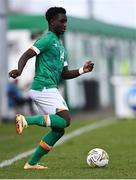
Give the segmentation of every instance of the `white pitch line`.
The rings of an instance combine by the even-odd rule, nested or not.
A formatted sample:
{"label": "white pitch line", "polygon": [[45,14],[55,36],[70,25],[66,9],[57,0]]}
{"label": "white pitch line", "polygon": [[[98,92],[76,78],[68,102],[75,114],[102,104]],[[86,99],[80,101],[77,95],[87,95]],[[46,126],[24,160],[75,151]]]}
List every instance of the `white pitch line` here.
{"label": "white pitch line", "polygon": [[[107,126],[115,122],[116,122],[114,118],[110,118],[106,119],[103,120],[99,121],[98,121],[94,123],[83,127],[73,131],[69,133],[63,137],[57,142],[55,146],[58,146],[62,144],[68,140],[74,137],[79,136],[82,134],[87,132],[90,131],[103,127]],[[35,149],[34,149],[27,151],[23,153],[21,153],[14,157],[10,159],[2,161],[0,164],[0,168],[1,168],[12,165],[15,162],[24,158],[25,158],[33,153]]]}

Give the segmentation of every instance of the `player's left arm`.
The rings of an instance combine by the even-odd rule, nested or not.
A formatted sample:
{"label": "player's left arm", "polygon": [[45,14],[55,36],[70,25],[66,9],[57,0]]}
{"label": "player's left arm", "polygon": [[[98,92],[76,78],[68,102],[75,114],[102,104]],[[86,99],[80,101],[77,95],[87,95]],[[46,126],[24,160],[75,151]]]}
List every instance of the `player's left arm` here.
{"label": "player's left arm", "polygon": [[92,71],[94,67],[94,63],[92,61],[88,61],[83,65],[84,66],[80,68],[75,70],[70,70],[69,71],[68,66],[64,66],[62,73],[62,78],[65,79],[70,79],[75,78],[81,75],[82,74],[87,73]]}

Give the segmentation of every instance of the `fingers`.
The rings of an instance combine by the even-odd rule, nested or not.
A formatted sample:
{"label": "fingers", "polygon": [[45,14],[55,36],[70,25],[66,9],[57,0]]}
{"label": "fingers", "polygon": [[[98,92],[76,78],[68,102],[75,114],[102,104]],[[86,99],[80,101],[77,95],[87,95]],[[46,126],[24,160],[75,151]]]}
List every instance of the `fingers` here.
{"label": "fingers", "polygon": [[13,78],[14,80],[17,76],[15,74],[11,73],[9,73],[9,77]]}
{"label": "fingers", "polygon": [[10,77],[14,79],[18,76],[13,74],[8,77]]}
{"label": "fingers", "polygon": [[92,64],[88,66],[88,71],[92,71],[94,67]]}
{"label": "fingers", "polygon": [[94,63],[91,61],[87,61],[84,65],[84,72],[86,73],[92,71],[94,67]]}
{"label": "fingers", "polygon": [[94,65],[95,64],[91,61],[87,61],[86,64],[93,67]]}
{"label": "fingers", "polygon": [[9,77],[12,77],[14,79],[19,76],[18,71],[19,70],[13,70],[9,72]]}
{"label": "fingers", "polygon": [[92,70],[94,67],[94,63],[92,61],[88,61],[87,64],[89,70]]}

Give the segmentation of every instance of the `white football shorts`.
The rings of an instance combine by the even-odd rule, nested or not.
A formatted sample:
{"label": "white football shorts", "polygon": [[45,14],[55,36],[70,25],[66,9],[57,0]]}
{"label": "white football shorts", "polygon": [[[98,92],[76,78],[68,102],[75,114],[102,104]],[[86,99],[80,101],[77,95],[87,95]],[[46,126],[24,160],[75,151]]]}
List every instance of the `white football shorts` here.
{"label": "white football shorts", "polygon": [[56,113],[64,110],[68,110],[67,104],[66,103],[64,99],[61,95],[57,88],[53,88],[47,89],[44,88],[42,91],[32,90],[32,88],[29,92],[29,95],[31,98],[35,103],[37,107],[40,114],[56,114]]}

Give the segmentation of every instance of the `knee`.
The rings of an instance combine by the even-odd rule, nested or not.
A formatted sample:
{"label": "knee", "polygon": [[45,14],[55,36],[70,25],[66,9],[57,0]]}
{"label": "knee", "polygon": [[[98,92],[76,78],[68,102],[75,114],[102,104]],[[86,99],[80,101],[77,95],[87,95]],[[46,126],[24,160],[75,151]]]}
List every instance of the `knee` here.
{"label": "knee", "polygon": [[63,128],[65,128],[69,126],[70,126],[71,119],[68,115],[68,117],[62,117],[64,121],[64,124]]}
{"label": "knee", "polygon": [[70,116],[68,112],[69,111],[63,111],[56,114],[64,119],[66,123],[65,127],[66,127],[70,126],[71,120]]}
{"label": "knee", "polygon": [[71,122],[71,118],[69,116],[64,118],[67,124],[67,127],[70,126]]}

